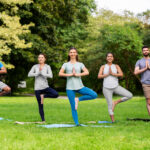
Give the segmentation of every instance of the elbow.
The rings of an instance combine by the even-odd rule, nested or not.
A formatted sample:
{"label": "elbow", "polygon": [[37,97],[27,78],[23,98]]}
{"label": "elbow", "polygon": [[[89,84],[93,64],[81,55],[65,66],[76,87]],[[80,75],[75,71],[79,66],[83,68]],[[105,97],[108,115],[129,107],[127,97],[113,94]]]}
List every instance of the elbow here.
{"label": "elbow", "polygon": [[63,75],[59,72],[58,76],[61,77]]}
{"label": "elbow", "polygon": [[28,73],[28,77],[31,77],[30,73],[29,75]]}
{"label": "elbow", "polygon": [[97,78],[100,79],[102,78],[99,74]]}
{"label": "elbow", "polygon": [[85,74],[88,75],[89,75],[89,71]]}

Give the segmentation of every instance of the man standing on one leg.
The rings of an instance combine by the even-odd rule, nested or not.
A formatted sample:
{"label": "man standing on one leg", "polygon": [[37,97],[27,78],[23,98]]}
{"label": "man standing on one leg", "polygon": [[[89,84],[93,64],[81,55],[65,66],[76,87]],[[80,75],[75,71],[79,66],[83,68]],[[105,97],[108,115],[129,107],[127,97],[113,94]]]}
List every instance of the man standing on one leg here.
{"label": "man standing on one leg", "polygon": [[[0,82],[0,87],[1,93],[0,91],[0,96],[10,93],[11,89],[10,87],[1,81]],[[6,69],[0,61],[0,75],[8,73],[7,72],[7,70]]]}
{"label": "man standing on one leg", "polygon": [[149,53],[150,53],[148,48],[149,47],[145,46],[142,48],[142,52],[144,57],[136,62],[134,73],[136,75],[141,74],[141,81],[145,97],[146,97],[147,107],[147,109],[150,116],[150,60]]}

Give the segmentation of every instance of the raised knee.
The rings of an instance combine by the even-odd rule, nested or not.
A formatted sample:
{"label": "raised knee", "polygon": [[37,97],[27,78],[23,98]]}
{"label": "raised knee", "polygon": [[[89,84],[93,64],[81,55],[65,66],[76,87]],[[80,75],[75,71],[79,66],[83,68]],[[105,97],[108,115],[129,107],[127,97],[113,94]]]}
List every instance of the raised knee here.
{"label": "raised knee", "polygon": [[98,96],[96,92],[95,93],[94,92],[92,96],[94,100],[95,99],[98,97]]}
{"label": "raised knee", "polygon": [[4,90],[5,92],[10,93],[11,92],[11,88],[10,87],[6,87]]}
{"label": "raised knee", "polygon": [[59,97],[59,94],[57,92],[54,97],[55,98]]}
{"label": "raised knee", "polygon": [[128,99],[130,99],[134,96],[133,95],[131,92],[128,96]]}

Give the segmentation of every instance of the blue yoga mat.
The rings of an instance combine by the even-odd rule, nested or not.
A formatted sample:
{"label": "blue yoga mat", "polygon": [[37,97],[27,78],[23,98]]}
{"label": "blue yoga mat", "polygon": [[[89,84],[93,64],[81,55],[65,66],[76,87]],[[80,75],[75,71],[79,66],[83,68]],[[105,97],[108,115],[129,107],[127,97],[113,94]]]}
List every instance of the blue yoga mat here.
{"label": "blue yoga mat", "polygon": [[[71,124],[51,124],[49,125],[39,125],[37,126],[48,128],[58,128],[71,127],[77,127],[75,125]],[[82,127],[113,127],[111,126],[97,125],[87,125],[81,124]]]}
{"label": "blue yoga mat", "polygon": [[0,120],[4,120],[4,118],[0,117]]}
{"label": "blue yoga mat", "polygon": [[98,121],[98,123],[102,124],[103,123],[113,123],[109,121]]}
{"label": "blue yoga mat", "polygon": [[0,117],[0,121],[3,120],[11,121],[13,120],[7,119]]}

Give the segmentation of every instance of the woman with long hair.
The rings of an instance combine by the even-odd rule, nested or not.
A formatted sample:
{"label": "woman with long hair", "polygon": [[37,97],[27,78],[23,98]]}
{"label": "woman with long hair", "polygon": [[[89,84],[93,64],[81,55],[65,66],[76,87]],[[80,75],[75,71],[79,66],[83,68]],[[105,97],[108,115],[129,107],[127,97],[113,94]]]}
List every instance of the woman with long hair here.
{"label": "woman with long hair", "polygon": [[[63,64],[63,65],[60,70],[59,75],[59,76],[66,77],[67,77],[67,81],[66,88],[67,96],[68,96],[71,107],[72,112],[72,116],[74,121],[76,125],[76,126],[80,126],[79,122],[78,121],[78,113],[77,115],[78,102],[86,100],[96,99],[97,97],[97,93],[87,87],[84,86],[81,79],[81,76],[84,76],[89,75],[89,71],[87,69],[84,65],[84,64],[78,61],[78,53],[76,49],[75,48],[71,48],[69,51],[68,58],[68,62]],[[84,96],[78,97],[76,97],[76,93],[79,93],[83,95]]]}
{"label": "woman with long hair", "polygon": [[[127,100],[132,98],[132,93],[127,90],[119,85],[118,78],[119,77],[123,77],[123,73],[121,69],[118,64],[113,64],[114,58],[114,57],[113,53],[107,53],[106,58],[107,64],[101,66],[99,71],[98,76],[99,79],[103,78],[103,93],[107,101],[108,105],[108,110],[110,117],[113,123],[115,121],[114,116],[114,109],[116,105],[122,102],[127,101]],[[112,99],[113,93],[117,94],[123,97],[116,101],[113,101]]]}
{"label": "woman with long hair", "polygon": [[34,65],[31,69],[28,74],[28,77],[35,77],[35,82],[34,87],[35,93],[37,100],[39,108],[39,112],[43,123],[45,122],[44,112],[43,108],[44,98],[57,98],[58,96],[58,94],[53,88],[49,87],[48,83],[47,78],[52,78],[53,76],[51,69],[51,67],[49,65],[45,64],[46,59],[46,55],[41,53],[41,54],[38,55],[38,64]]}

